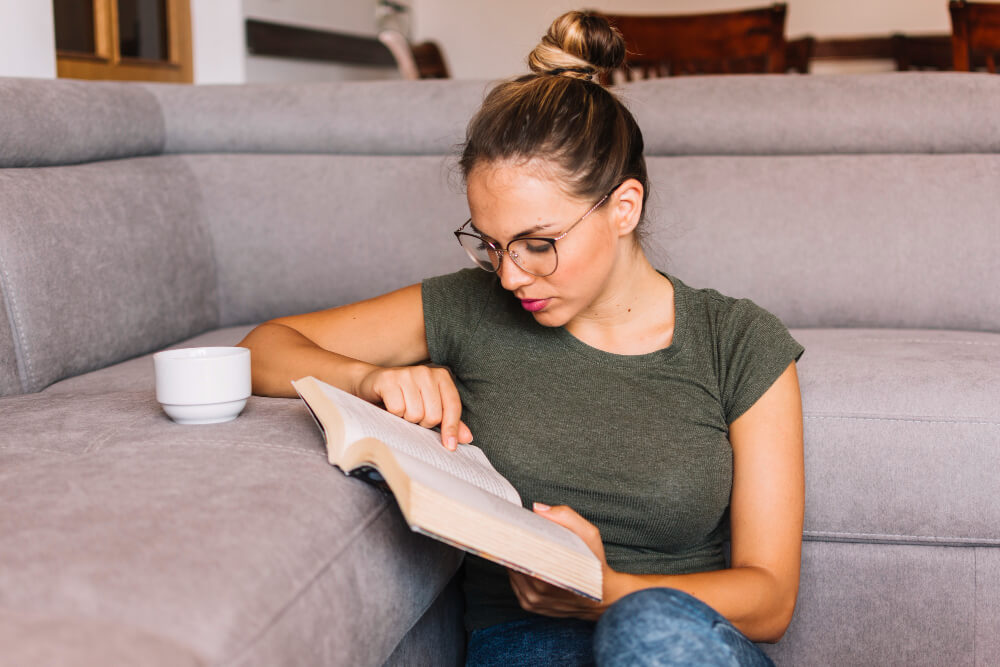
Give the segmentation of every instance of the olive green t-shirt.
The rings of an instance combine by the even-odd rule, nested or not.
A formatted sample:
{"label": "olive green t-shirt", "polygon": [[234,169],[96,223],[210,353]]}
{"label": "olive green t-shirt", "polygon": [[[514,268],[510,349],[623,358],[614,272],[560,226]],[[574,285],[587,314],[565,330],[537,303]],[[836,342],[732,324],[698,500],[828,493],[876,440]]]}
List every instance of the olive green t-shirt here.
{"label": "olive green t-shirt", "polygon": [[[600,529],[609,565],[615,570],[639,574],[675,574],[725,568],[723,544],[728,538],[728,511],[732,482],[732,453],[727,426],[747,410],[804,350],[776,317],[748,300],[726,297],[711,289],[694,289],[666,273],[675,290],[675,329],[670,347],[642,355],[617,355],[588,346],[564,329],[540,326],[511,293],[501,287],[497,276],[476,268],[424,280],[422,288],[426,334],[431,361],[451,368],[463,403],[463,419],[490,461],[518,490],[526,507],[535,502],[571,506]],[[530,615],[519,607],[503,568],[477,557],[468,557],[465,566],[466,626],[471,630]]]}

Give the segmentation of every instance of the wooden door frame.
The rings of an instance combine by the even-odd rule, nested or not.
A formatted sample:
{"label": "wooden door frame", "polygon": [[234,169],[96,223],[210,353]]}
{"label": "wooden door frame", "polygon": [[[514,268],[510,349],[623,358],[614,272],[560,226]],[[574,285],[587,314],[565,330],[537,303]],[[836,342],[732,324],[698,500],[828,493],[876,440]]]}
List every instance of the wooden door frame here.
{"label": "wooden door frame", "polygon": [[57,76],[61,78],[98,79],[193,83],[193,66],[190,0],[166,0],[167,15],[168,61],[121,57],[118,25],[117,0],[94,0],[95,51],[93,55],[57,50]]}

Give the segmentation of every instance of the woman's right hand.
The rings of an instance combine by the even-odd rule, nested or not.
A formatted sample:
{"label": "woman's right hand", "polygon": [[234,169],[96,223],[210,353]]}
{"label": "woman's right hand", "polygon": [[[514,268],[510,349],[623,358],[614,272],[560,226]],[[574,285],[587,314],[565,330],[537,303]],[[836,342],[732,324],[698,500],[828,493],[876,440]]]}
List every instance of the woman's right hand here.
{"label": "woman's right hand", "polygon": [[366,401],[384,406],[386,411],[426,428],[440,426],[442,444],[448,449],[454,451],[459,443],[470,443],[473,437],[469,428],[461,419],[462,406],[460,397],[451,375],[447,368],[422,366],[376,367],[360,380],[356,394]]}

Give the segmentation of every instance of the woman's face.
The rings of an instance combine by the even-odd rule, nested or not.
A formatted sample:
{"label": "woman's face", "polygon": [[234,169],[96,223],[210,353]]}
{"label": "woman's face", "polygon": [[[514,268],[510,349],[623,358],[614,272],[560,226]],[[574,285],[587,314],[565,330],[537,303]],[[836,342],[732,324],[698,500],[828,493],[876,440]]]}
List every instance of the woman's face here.
{"label": "woman's face", "polygon": [[[513,293],[540,324],[547,326],[564,326],[579,316],[592,314],[604,299],[615,268],[622,255],[622,243],[632,243],[631,237],[623,240],[616,206],[617,198],[613,195],[605,204],[593,211],[556,244],[559,267],[551,275],[540,277],[525,272],[504,253],[498,273],[502,286]],[[565,232],[598,202],[570,197],[561,186],[549,176],[544,164],[530,163],[525,165],[487,164],[474,167],[467,180],[467,192],[474,230],[504,249],[512,239],[526,236],[555,238]]]}

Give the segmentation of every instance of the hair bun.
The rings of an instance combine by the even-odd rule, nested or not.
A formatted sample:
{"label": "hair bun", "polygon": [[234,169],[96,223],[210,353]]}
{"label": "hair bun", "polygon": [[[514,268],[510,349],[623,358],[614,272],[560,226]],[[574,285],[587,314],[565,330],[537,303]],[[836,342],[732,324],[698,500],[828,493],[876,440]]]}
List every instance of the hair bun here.
{"label": "hair bun", "polygon": [[621,33],[603,17],[589,12],[570,11],[555,19],[542,39],[528,57],[529,68],[535,73],[565,76],[590,80],[598,73],[621,67],[625,57],[625,44]]}

